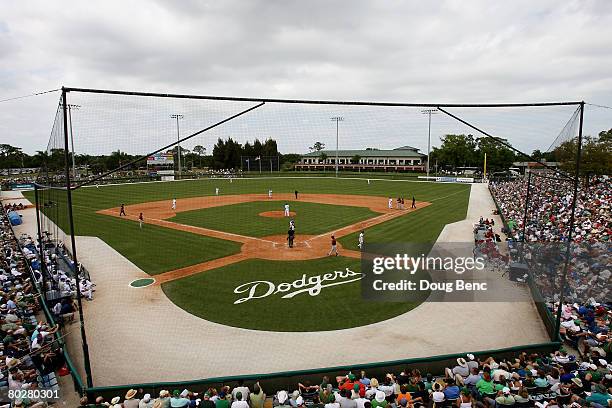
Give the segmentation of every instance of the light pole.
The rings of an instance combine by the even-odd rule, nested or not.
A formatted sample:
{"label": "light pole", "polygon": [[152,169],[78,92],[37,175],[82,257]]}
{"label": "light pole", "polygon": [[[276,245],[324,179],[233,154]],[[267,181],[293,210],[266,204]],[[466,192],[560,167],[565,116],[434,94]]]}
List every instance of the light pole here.
{"label": "light pole", "polygon": [[179,114],[173,114],[169,117],[176,119],[177,133],[177,149],[178,171],[178,177],[180,180],[181,176],[181,153],[180,138],[179,119],[183,119],[185,115]]}
{"label": "light pole", "polygon": [[72,156],[73,178],[74,179],[76,179],[76,172],[75,155],[74,148],[73,129],[71,115],[71,111],[80,109],[81,107],[80,105],[72,104],[67,104],[66,107],[68,111],[68,117],[70,133],[71,145]]}
{"label": "light pole", "polygon": [[331,118],[332,121],[336,122],[336,145],[335,166],[335,173],[337,178],[338,176],[338,169],[339,171],[338,164],[338,158],[339,138],[339,122],[344,120],[344,117],[340,116],[336,116]]}
{"label": "light pole", "polygon": [[431,134],[431,116],[432,114],[436,114],[438,113],[437,109],[426,109],[421,111],[422,114],[427,114],[428,116],[428,138],[427,159],[427,165],[426,170],[427,180],[428,180],[430,172],[430,156]]}

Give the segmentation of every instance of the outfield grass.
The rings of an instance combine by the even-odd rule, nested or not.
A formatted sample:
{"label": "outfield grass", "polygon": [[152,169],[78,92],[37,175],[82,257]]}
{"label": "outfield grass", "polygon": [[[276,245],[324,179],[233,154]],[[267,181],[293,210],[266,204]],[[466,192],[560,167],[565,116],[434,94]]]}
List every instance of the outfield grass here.
{"label": "outfield grass", "polygon": [[316,235],[380,215],[365,207],[345,206],[293,201],[257,201],[181,212],[169,220],[174,222],[239,234],[248,236],[261,237],[283,234],[288,230],[288,217],[276,218],[259,216],[260,213],[270,211],[283,211],[285,202],[290,205],[290,211],[295,212],[294,218],[298,234]]}
{"label": "outfield grass", "polygon": [[[130,204],[179,198],[213,195],[217,186],[222,194],[266,193],[270,188],[276,193],[291,193],[295,190],[305,193],[353,194],[392,197],[414,197],[419,201],[430,201],[432,205],[415,212],[366,229],[366,242],[433,242],[447,223],[458,221],[465,218],[469,196],[469,185],[381,180],[367,184],[366,180],[327,177],[309,178],[283,178],[243,179],[206,179],[175,182],[161,182],[114,185],[81,188],[73,192],[73,208],[77,235],[87,235],[99,237],[147,273],[155,274],[221,257],[239,251],[239,245],[232,242],[149,225],[141,231],[137,223],[94,213],[98,210],[117,206],[123,203]],[[42,201],[51,199],[55,206],[44,211],[55,221],[68,233],[65,192],[59,191],[53,194],[43,193]],[[343,246],[353,248],[356,244],[356,235],[344,237],[340,240]],[[25,192],[26,196],[34,202],[33,192]],[[284,234],[287,229],[285,224],[278,234]]]}
{"label": "outfield grass", "polygon": [[[304,273],[308,277],[346,269],[356,272],[360,272],[360,260],[341,257],[328,257],[322,259],[306,261],[274,261],[250,260],[163,284],[162,288],[165,294],[177,305],[192,314],[211,321],[226,325],[257,330],[282,331],[323,331],[356,327],[378,322],[405,313],[420,304],[427,296],[429,292],[423,292],[412,302],[376,302],[363,300],[361,294],[361,285],[359,281],[325,288],[316,297],[304,292],[289,299],[283,299],[282,294],[273,294],[264,298],[254,299],[238,304],[233,303],[246,295],[234,293],[234,289],[240,285],[253,281],[269,281],[277,285],[283,282],[290,283],[301,278]],[[262,289],[257,294],[265,293]]]}

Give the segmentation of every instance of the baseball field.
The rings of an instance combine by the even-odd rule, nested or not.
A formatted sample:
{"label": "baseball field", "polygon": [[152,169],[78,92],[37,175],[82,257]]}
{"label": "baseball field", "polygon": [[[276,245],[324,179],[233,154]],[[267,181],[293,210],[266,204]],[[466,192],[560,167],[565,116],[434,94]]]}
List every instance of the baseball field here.
{"label": "baseball field", "polygon": [[[418,305],[418,301],[407,303],[368,302],[362,299],[359,279],[360,263],[359,233],[363,230],[366,247],[369,243],[434,242],[445,225],[465,218],[470,192],[470,185],[385,180],[271,177],[267,178],[217,179],[109,185],[85,187],[73,191],[73,208],[76,235],[98,237],[151,277],[147,281],[133,282],[133,290],[146,291],[149,287],[161,285],[164,295],[186,312],[206,320],[229,326],[268,331],[326,331],[367,325],[405,313]],[[42,212],[68,233],[65,194],[45,195],[49,202]],[[295,244],[292,249],[286,245],[290,219],[295,222]],[[338,256],[329,256],[333,234],[337,240]],[[397,208],[397,197],[404,197],[404,208]],[[284,214],[285,204],[289,206],[290,216]],[[311,290],[314,282],[319,282],[317,290]],[[119,210],[124,203],[125,215]],[[112,271],[120,276],[122,270]],[[32,202],[32,193],[26,193]]]}

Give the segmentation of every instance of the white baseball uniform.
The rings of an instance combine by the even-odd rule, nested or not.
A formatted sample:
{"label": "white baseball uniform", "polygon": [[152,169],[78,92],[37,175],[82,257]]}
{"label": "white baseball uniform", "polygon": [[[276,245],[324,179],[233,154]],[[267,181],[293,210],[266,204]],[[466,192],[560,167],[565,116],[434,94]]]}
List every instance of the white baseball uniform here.
{"label": "white baseball uniform", "polygon": [[215,188],[215,195],[219,195],[219,188],[217,188],[219,187]]}
{"label": "white baseball uniform", "polygon": [[268,191],[268,197],[271,198],[272,198],[272,191],[270,188]]}
{"label": "white baseball uniform", "polygon": [[361,249],[363,247],[364,239],[364,234],[362,231],[359,235],[358,242],[358,247]]}
{"label": "white baseball uniform", "polygon": [[391,209],[393,208],[393,199],[391,198],[389,198],[388,203],[388,208]]}
{"label": "white baseball uniform", "polygon": [[290,208],[289,204],[285,204],[284,207],[284,216],[289,217],[290,215]]}
{"label": "white baseball uniform", "polygon": [[176,208],[176,199],[173,199],[172,202],[172,209],[175,210]]}

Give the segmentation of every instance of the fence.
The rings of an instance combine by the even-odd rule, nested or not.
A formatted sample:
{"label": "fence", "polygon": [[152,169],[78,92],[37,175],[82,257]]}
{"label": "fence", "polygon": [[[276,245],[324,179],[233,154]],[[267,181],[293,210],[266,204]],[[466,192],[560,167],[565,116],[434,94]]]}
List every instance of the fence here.
{"label": "fence", "polygon": [[[151,183],[142,194],[123,195],[118,189],[108,188],[103,184],[130,183],[157,180],[145,174],[147,157],[157,154],[169,154],[179,145],[183,153],[182,161],[202,161],[200,156],[189,157],[190,152],[212,151],[211,162],[219,177],[234,178],[240,172],[270,173],[282,170],[280,155],[292,155],[302,166],[315,165],[312,152],[324,153],[331,166],[323,175],[343,176],[342,169],[362,171],[357,165],[377,166],[429,174],[432,169],[428,163],[433,154],[443,154],[435,149],[430,155],[430,134],[442,138],[441,143],[467,143],[458,147],[455,166],[468,166],[481,161],[480,154],[487,153],[491,164],[501,166],[507,162],[499,157],[518,155],[547,166],[526,152],[554,139],[556,144],[575,137],[581,146],[583,102],[469,105],[461,104],[421,104],[291,100],[175,95],[69,88],[63,88],[47,150],[47,160],[41,171],[36,188],[36,202],[42,231],[52,231],[54,237],[63,241],[74,262],[79,263],[76,236],[98,236],[144,270],[151,269],[178,253],[186,255],[178,243],[143,237],[134,242],[138,229],[138,223],[123,223],[101,212],[116,207],[149,201],[173,200],[171,189],[157,188],[165,183]],[[82,346],[84,382],[78,384],[85,392],[109,394],[130,388],[141,388],[154,391],[179,385],[202,385],[232,382],[238,378],[213,378],[190,381],[113,386],[95,386],[95,373],[90,365],[85,315],[78,295],[80,327],[78,344]],[[435,357],[241,377],[247,379],[264,377],[271,388],[298,377],[337,373],[359,367],[381,372],[410,364],[424,365],[434,370],[456,355]],[[560,344],[548,325],[551,343],[490,351],[485,353],[503,355],[519,350],[548,350]],[[269,155],[244,154],[257,140],[273,140],[268,147],[277,151]],[[567,127],[561,139],[557,131],[569,116],[575,126]],[[138,248],[155,247],[148,260],[138,254]],[[86,176],[75,170],[84,160],[92,171]],[[184,188],[183,197],[196,198],[202,193]],[[435,108],[439,113],[432,122],[424,113]],[[175,178],[192,177],[178,168]],[[545,322],[550,318],[539,305],[538,309]],[[101,216],[108,221],[108,227],[100,227]],[[78,113],[70,111],[75,104],[80,107]]]}

